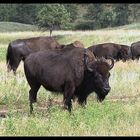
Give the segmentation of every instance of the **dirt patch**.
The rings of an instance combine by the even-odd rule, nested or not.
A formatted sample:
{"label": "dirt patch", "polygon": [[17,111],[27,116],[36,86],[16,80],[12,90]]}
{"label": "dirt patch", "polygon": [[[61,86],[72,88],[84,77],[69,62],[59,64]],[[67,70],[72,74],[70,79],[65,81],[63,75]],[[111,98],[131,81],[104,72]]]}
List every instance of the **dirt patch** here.
{"label": "dirt patch", "polygon": [[[46,111],[49,112],[51,107],[55,105],[59,106],[63,108],[63,101],[51,99],[50,99],[46,102],[37,102],[37,106],[36,110],[40,112]],[[128,102],[131,99],[138,99],[140,96],[140,94],[136,94],[138,95],[130,96],[112,96],[107,98],[106,100],[113,102],[120,101]],[[8,106],[3,105],[0,108],[1,112],[0,110],[0,118],[6,118],[9,114],[8,115],[9,111],[7,107]],[[12,113],[20,113],[25,115],[26,113],[26,116],[29,112],[29,110],[25,110],[25,107],[24,110],[21,106],[20,109],[18,105],[18,108],[16,105],[14,109],[11,109]],[[89,101],[94,100],[90,98],[90,99],[87,100]],[[96,96],[94,99],[96,100]]]}
{"label": "dirt patch", "polygon": [[116,101],[120,100],[123,101],[127,101],[131,99],[136,99],[140,98],[140,94],[136,94],[138,95],[128,96],[113,96],[108,98],[109,101]]}

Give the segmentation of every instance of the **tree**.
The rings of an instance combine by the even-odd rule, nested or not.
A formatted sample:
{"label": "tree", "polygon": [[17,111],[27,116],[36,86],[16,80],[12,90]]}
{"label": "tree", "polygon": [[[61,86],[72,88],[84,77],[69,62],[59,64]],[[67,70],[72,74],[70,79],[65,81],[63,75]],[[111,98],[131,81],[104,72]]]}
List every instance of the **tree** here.
{"label": "tree", "polygon": [[136,3],[138,4],[131,4],[129,5],[131,13],[132,14],[128,17],[130,17],[130,21],[133,22],[135,22],[140,21],[140,9],[139,11],[140,7],[140,4]]}
{"label": "tree", "polygon": [[16,13],[13,18],[14,21],[17,22],[29,24],[34,24],[34,23],[36,19],[36,6],[37,8],[36,4],[16,4]]}
{"label": "tree", "polygon": [[129,23],[129,13],[130,15],[129,5],[127,4],[116,4],[116,5],[113,11],[114,11],[114,12],[116,16],[115,17],[115,22],[114,20],[115,25],[120,26],[120,25],[124,25]]}
{"label": "tree", "polygon": [[93,20],[99,28],[101,26],[100,21],[100,17],[103,10],[103,4],[90,4],[88,7],[87,13],[84,15],[84,18],[89,20]]}
{"label": "tree", "polygon": [[112,27],[114,25],[115,15],[113,11],[113,5],[111,4],[104,4],[103,9],[99,18],[100,22],[102,28],[108,27]]}
{"label": "tree", "polygon": [[0,21],[12,21],[12,17],[14,17],[16,13],[16,4],[0,4],[0,13],[1,17],[0,15]]}
{"label": "tree", "polygon": [[38,21],[37,22],[38,26],[42,28],[43,27],[49,27],[50,33],[50,37],[51,35],[51,33],[55,26],[56,27],[61,28],[67,25],[68,22],[69,24],[70,20],[70,14],[65,8],[62,4],[47,4],[45,5],[38,11],[37,18]]}
{"label": "tree", "polygon": [[63,4],[66,9],[70,14],[71,22],[73,22],[77,19],[78,15],[78,9],[76,5],[74,4]]}

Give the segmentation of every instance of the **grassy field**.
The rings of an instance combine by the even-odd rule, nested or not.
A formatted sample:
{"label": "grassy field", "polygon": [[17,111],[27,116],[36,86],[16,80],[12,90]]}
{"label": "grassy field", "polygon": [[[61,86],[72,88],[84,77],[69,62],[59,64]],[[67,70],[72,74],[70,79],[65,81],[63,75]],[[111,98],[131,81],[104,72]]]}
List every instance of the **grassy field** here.
{"label": "grassy field", "polygon": [[17,32],[21,31],[19,32],[24,31],[37,31],[38,29],[36,26],[25,24],[13,22],[0,22],[0,32]]}
{"label": "grassy field", "polygon": [[[6,63],[5,59],[7,47],[9,42],[16,39],[21,38],[25,38],[29,37],[49,35],[49,32],[29,31],[23,31],[21,32],[10,32],[0,33],[0,116],[0,135],[3,136],[88,136],[140,136],[140,101],[139,103],[140,95],[140,61],[128,61],[124,63],[123,61],[116,62],[114,67],[111,71],[111,76],[109,82],[110,82],[111,90],[105,100],[101,103],[97,103],[95,93],[91,94],[88,98],[86,108],[83,108],[75,102],[73,104],[73,115],[69,115],[68,112],[63,110],[62,95],[53,94],[41,87],[38,93],[38,102],[34,104],[34,114],[29,116],[29,105],[28,96],[29,86],[25,78],[22,61],[17,71],[17,76],[15,77],[11,71],[11,73],[7,73]],[[140,29],[127,29],[120,28],[116,29],[109,30],[85,31],[54,31],[52,35],[55,36],[58,42],[65,44],[70,43],[76,40],[80,41],[87,47],[93,44],[100,43],[109,42],[120,43],[130,45],[134,42],[139,40],[140,33]],[[6,115],[5,118],[2,116]]]}

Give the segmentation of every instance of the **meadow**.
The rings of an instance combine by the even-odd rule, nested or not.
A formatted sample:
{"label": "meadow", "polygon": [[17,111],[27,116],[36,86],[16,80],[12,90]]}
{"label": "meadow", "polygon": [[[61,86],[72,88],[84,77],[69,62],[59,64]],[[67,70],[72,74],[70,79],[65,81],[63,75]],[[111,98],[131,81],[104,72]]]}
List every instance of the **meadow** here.
{"label": "meadow", "polygon": [[[73,114],[71,115],[66,111],[62,109],[63,105],[62,100],[63,98],[61,94],[58,95],[45,90],[42,86],[38,93],[38,101],[34,105],[34,112],[31,116],[29,113],[29,102],[28,98],[29,86],[25,78],[23,66],[23,61],[18,68],[16,78],[12,72],[7,73],[6,60],[6,53],[9,42],[20,38],[25,38],[39,36],[45,36],[49,35],[49,32],[33,31],[21,31],[13,32],[0,32],[0,135],[3,136],[140,136],[140,101],[139,103],[140,96],[140,61],[132,61],[132,60],[125,62],[120,61],[115,63],[114,68],[110,71],[111,75],[109,80],[111,88],[111,90],[104,101],[101,103],[96,102],[96,95],[94,92],[89,96],[87,100],[87,104],[85,108],[83,108],[75,102],[73,102]],[[139,41],[140,33],[140,29],[130,29],[116,28],[114,29],[108,29],[89,31],[55,31],[51,34],[58,40],[59,43],[66,44],[70,43],[76,40],[80,41],[84,44],[86,48],[93,44],[100,43],[110,42],[119,43],[130,45],[135,41]]]}

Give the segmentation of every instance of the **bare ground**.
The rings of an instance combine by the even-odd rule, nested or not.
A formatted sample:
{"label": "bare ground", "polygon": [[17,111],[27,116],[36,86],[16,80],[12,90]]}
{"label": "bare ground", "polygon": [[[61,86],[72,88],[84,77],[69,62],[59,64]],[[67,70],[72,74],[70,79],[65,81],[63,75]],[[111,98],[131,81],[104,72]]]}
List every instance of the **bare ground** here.
{"label": "bare ground", "polygon": [[[37,111],[42,112],[42,111],[46,111],[49,112],[49,108],[50,109],[52,105],[56,105],[61,107],[62,109],[63,105],[63,102],[59,100],[49,99],[47,103],[43,102],[37,102]],[[138,95],[130,96],[120,96],[122,97],[113,96],[106,99],[107,101],[114,102],[120,101],[127,102],[131,99],[136,99],[140,98],[140,94],[136,94]],[[9,111],[7,106],[3,104],[0,104],[0,109],[1,107],[0,114],[0,118],[6,118],[8,114]],[[16,105],[15,109],[12,110],[13,113],[17,113],[17,112],[25,114],[23,113],[27,113],[27,110],[24,109],[20,107],[20,109],[18,105]],[[88,100],[92,100],[94,99],[90,99]]]}

